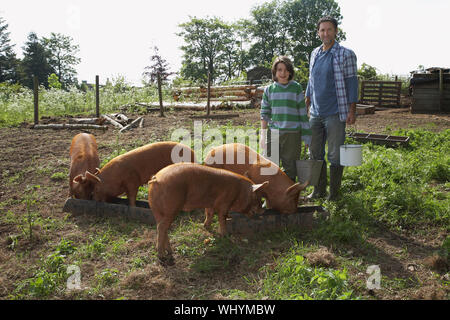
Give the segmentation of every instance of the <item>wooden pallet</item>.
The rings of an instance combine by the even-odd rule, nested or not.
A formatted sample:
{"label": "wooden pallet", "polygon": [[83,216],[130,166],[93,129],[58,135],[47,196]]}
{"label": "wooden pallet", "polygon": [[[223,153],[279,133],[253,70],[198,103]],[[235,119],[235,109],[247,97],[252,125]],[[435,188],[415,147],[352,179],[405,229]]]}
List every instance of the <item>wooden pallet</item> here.
{"label": "wooden pallet", "polygon": [[361,102],[364,104],[382,106],[400,106],[401,87],[402,83],[399,81],[370,81],[366,80],[361,82]]}
{"label": "wooden pallet", "polygon": [[[311,229],[315,224],[317,215],[329,215],[322,206],[301,206],[296,213],[288,215],[283,215],[273,210],[266,210],[264,214],[250,218],[240,213],[231,213],[227,220],[227,232],[231,234],[252,234],[260,232],[282,229],[292,225],[302,228]],[[135,221],[154,226],[156,222],[147,201],[136,201],[136,207],[129,207],[127,199],[117,199],[112,203],[99,202],[91,200],[82,200],[70,198],[66,200],[63,211],[75,215],[91,215],[101,217],[121,217],[130,221]]]}

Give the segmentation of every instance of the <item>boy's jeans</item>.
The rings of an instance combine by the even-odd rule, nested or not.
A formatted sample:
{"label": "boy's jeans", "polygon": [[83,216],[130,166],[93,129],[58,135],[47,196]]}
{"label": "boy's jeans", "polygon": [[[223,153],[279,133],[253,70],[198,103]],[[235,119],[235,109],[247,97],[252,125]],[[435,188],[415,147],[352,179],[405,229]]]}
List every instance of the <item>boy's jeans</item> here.
{"label": "boy's jeans", "polygon": [[346,123],[340,121],[338,114],[327,117],[317,117],[311,115],[309,120],[312,132],[312,136],[310,148],[311,156],[312,160],[325,160],[325,145],[328,140],[328,155],[327,157],[331,167],[340,167],[340,146],[344,144],[345,140],[345,133]]}
{"label": "boy's jeans", "polygon": [[272,146],[279,146],[279,159],[277,163],[277,159],[270,159],[273,161],[280,167],[280,160],[285,173],[290,179],[296,182],[297,173],[296,164],[296,160],[300,159],[301,152],[302,142],[301,132],[279,131],[279,135],[273,135],[272,131],[268,129],[267,145],[268,155],[272,157]]}

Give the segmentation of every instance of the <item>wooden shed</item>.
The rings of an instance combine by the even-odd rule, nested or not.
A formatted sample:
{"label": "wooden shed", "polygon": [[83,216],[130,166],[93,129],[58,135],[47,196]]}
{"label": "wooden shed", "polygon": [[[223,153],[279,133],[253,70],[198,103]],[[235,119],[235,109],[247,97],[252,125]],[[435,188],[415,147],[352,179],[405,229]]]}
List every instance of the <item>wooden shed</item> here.
{"label": "wooden shed", "polygon": [[261,83],[263,79],[264,80],[271,80],[272,78],[272,73],[271,69],[259,66],[247,71],[247,80],[252,84]]}
{"label": "wooden shed", "polygon": [[442,68],[428,68],[426,73],[415,73],[410,81],[410,90],[412,98],[411,111],[413,113],[450,112],[450,69]]}

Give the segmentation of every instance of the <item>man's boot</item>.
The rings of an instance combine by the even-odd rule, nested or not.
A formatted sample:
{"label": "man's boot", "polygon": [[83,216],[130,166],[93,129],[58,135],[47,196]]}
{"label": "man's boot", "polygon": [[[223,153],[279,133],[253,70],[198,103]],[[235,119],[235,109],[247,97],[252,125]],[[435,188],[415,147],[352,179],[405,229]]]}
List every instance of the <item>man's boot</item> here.
{"label": "man's boot", "polygon": [[327,165],[325,161],[324,160],[322,167],[319,178],[318,186],[314,186],[314,192],[307,196],[308,199],[312,199],[325,198],[326,194],[327,178]]}
{"label": "man's boot", "polygon": [[331,201],[334,201],[338,199],[340,195],[340,190],[342,179],[343,171],[344,167],[342,166],[330,166],[330,193],[327,199],[327,200]]}

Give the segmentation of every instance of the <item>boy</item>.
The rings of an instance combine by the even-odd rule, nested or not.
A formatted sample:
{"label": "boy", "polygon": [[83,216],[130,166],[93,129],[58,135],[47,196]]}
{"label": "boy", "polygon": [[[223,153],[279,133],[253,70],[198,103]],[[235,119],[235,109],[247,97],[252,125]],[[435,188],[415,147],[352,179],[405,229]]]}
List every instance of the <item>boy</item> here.
{"label": "boy", "polygon": [[[268,156],[272,153],[270,148],[279,146],[279,153],[281,162],[286,174],[295,182],[297,176],[296,167],[296,160],[300,160],[301,150],[301,141],[304,141],[306,146],[309,146],[311,138],[311,132],[304,99],[303,89],[300,84],[292,80],[294,76],[294,70],[292,62],[285,56],[281,56],[275,59],[272,68],[272,74],[273,84],[265,88],[261,106],[261,127],[260,150],[264,156]],[[275,141],[271,133],[274,130],[279,130],[279,141]]]}

